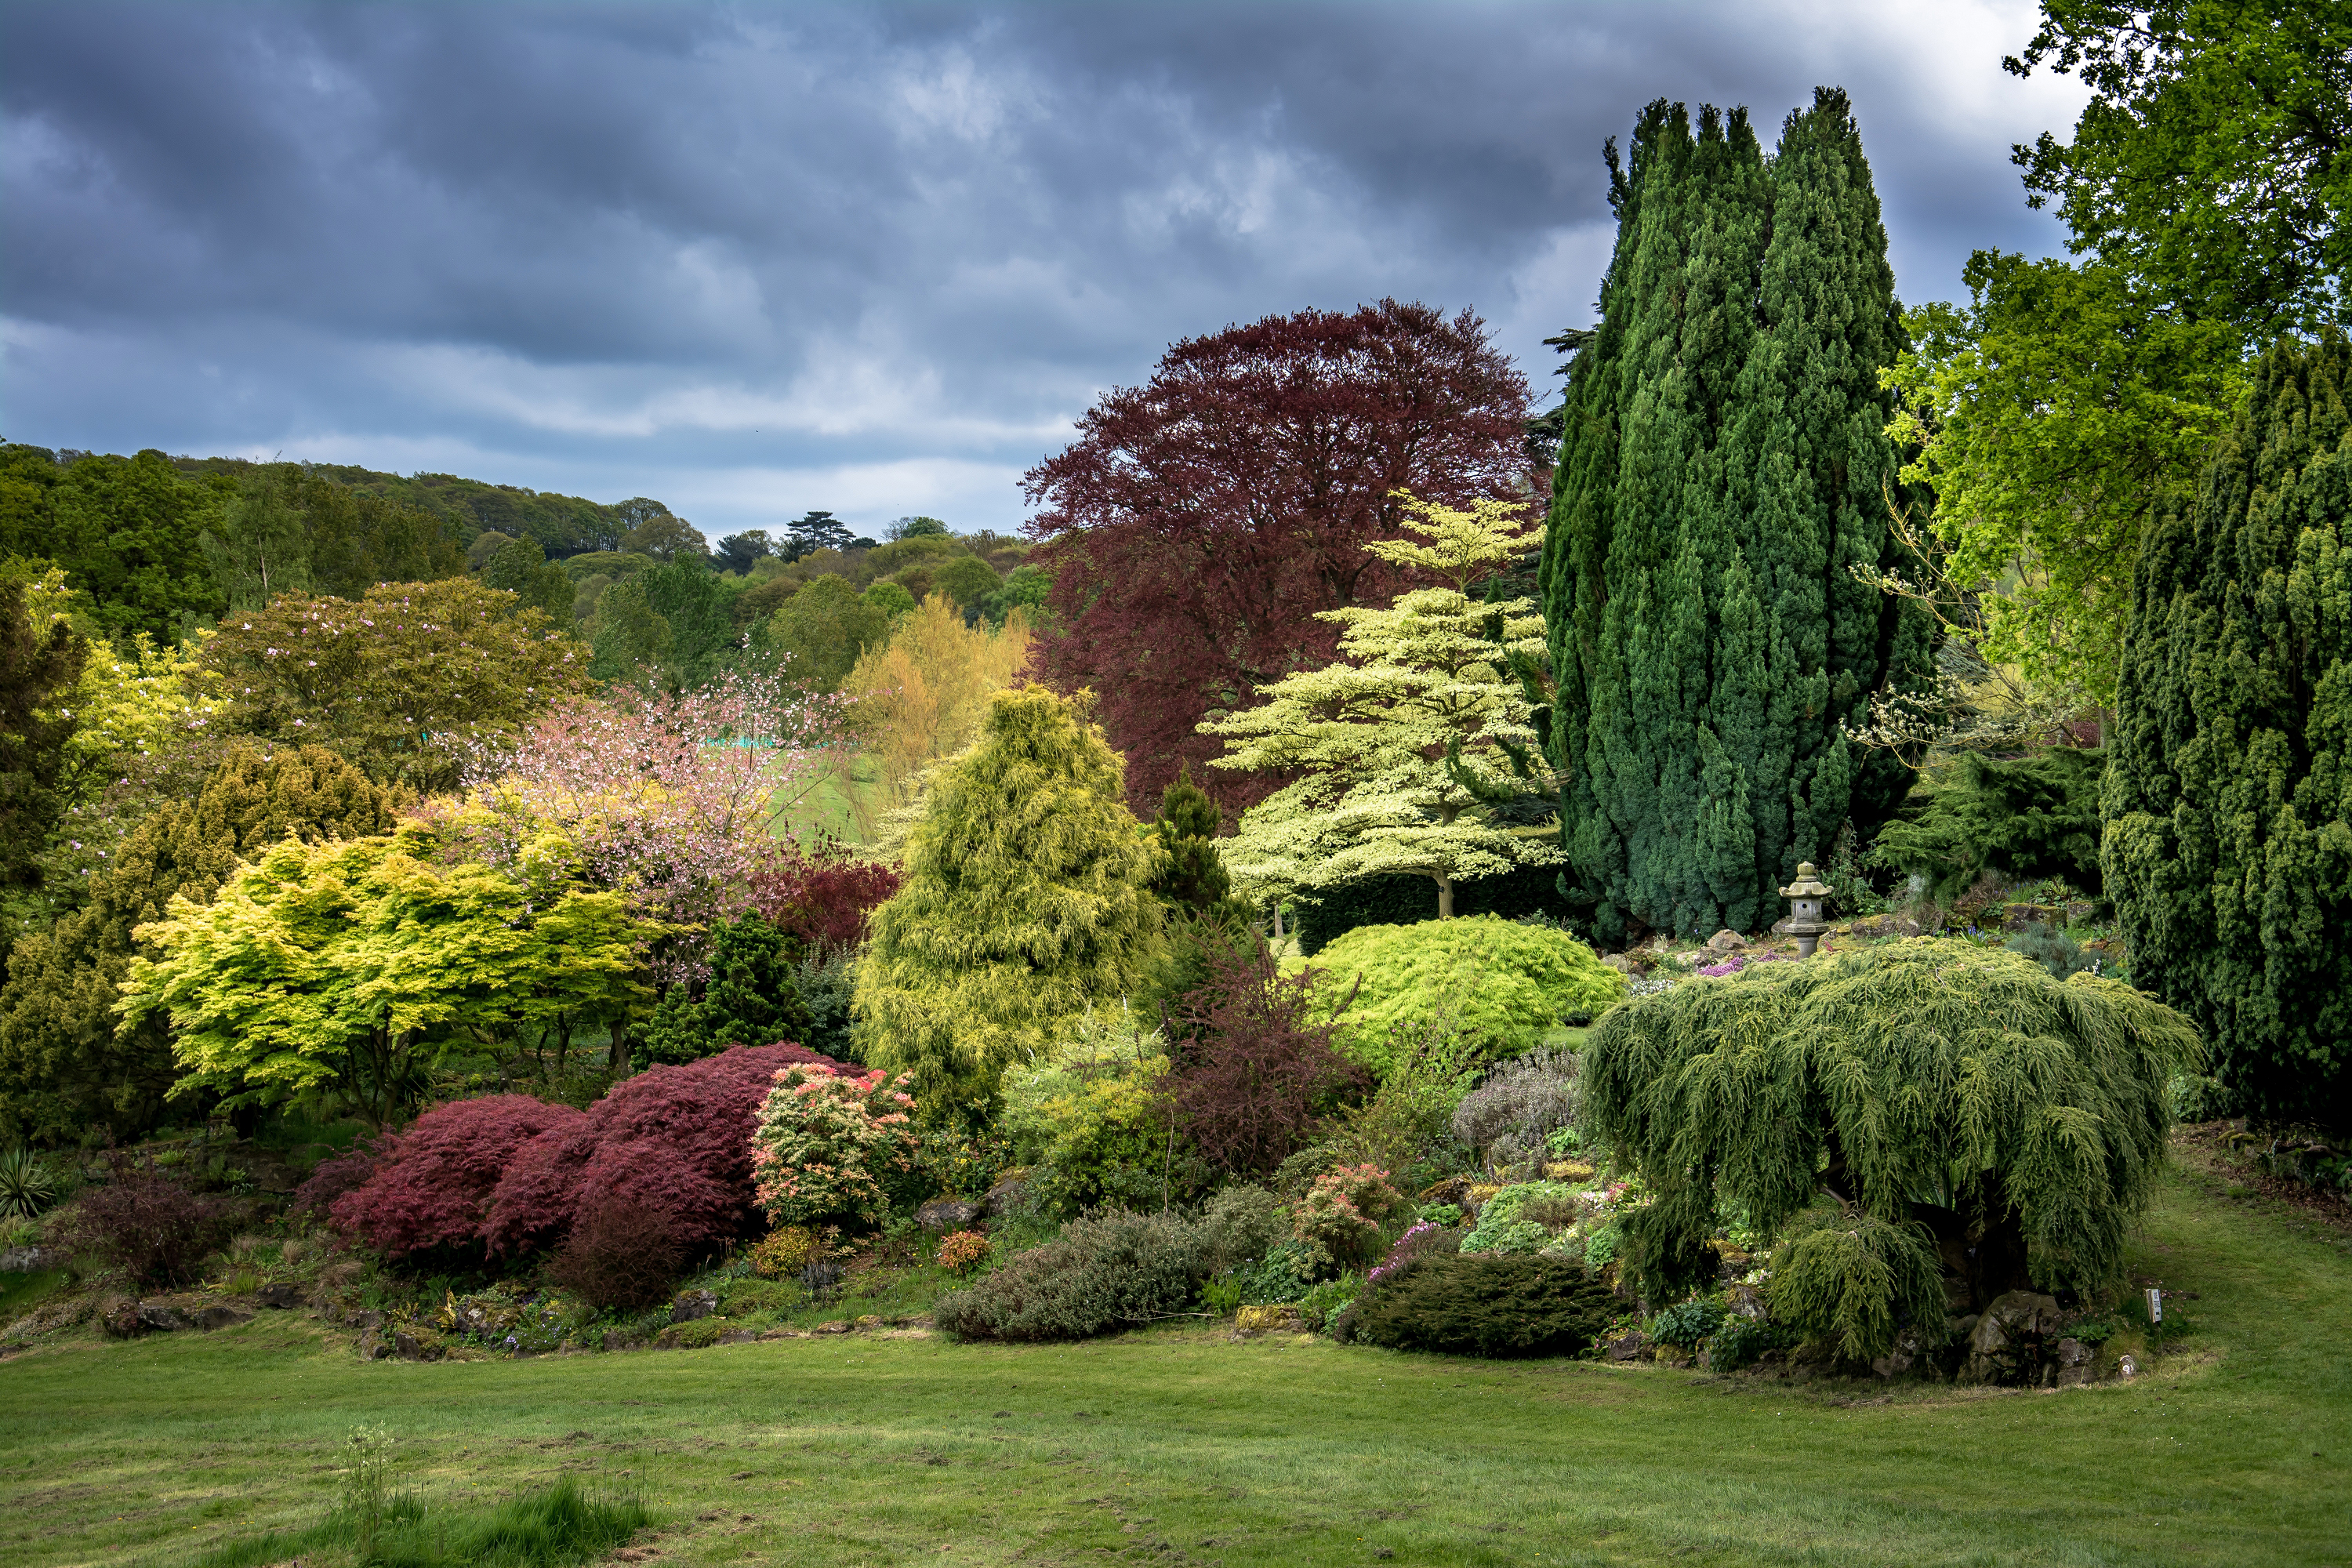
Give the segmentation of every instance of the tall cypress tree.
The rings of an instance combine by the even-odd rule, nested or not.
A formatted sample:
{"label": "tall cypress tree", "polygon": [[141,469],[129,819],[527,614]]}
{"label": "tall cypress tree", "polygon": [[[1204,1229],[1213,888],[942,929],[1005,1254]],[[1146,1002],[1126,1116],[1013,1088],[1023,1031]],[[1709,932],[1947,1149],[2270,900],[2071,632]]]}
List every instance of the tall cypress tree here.
{"label": "tall cypress tree", "polygon": [[1742,112],[1702,108],[1696,136],[1681,104],[1652,103],[1640,117],[1625,163],[1607,150],[1620,237],[1601,291],[1601,323],[1572,369],[1540,581],[1559,683],[1551,738],[1562,772],[1568,895],[1595,906],[1596,931],[1613,939],[1632,922],[1676,932],[1759,928],[1778,913],[1773,889],[1801,860],[1820,858],[1846,818],[1874,824],[1898,801],[1908,776],[1894,759],[1860,752],[1843,734],[1875,690],[1925,683],[1933,626],[1923,612],[1858,578],[1897,561],[1882,489],[1896,470],[1878,370],[1893,362],[1902,333],[1877,202],[1845,95],[1826,88],[1788,121],[1769,161]]}
{"label": "tall cypress tree", "polygon": [[2343,935],[2352,921],[2352,345],[2333,331],[2315,346],[2275,346],[2256,368],[2251,397],[2205,468],[2192,512],[2160,521],[2141,550],[2103,801],[2105,877],[2129,944],[2134,976],[2204,1028],[2212,1068],[2253,1115],[2352,1125],[2352,958]]}

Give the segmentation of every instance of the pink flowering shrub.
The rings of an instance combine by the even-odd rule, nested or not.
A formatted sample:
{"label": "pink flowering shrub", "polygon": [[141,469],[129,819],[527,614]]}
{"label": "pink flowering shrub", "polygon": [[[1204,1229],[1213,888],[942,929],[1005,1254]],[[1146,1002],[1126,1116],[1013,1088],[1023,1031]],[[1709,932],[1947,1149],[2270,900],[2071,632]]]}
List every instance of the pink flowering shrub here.
{"label": "pink flowering shrub", "polygon": [[1377,1250],[1381,1232],[1381,1224],[1404,1200],[1387,1181],[1388,1173],[1370,1164],[1339,1167],[1318,1178],[1293,1214],[1295,1236],[1342,1265],[1364,1261]]}
{"label": "pink flowering shrub", "polygon": [[910,1170],[918,1145],[907,1113],[913,1101],[905,1091],[910,1074],[892,1079],[877,1069],[857,1076],[790,1068],[778,1072],[758,1116],[751,1153],[759,1203],[776,1225],[806,1225],[829,1218],[877,1223],[888,1210],[882,1178],[886,1172]]}
{"label": "pink flowering shrub", "polygon": [[778,1071],[798,1065],[826,1073],[854,1070],[796,1044],[738,1047],[690,1064],[656,1067],[623,1081],[575,1121],[550,1129],[519,1148],[498,1183],[481,1234],[491,1253],[509,1256],[562,1243],[590,1193],[625,1196],[667,1214],[684,1255],[692,1258],[757,1228],[749,1139],[762,1100]]}
{"label": "pink flowering shrub", "polygon": [[364,1182],[331,1200],[327,1211],[337,1228],[391,1254],[409,1254],[441,1246],[472,1248],[480,1245],[483,1223],[498,1184],[517,1150],[542,1133],[572,1127],[585,1119],[578,1109],[509,1093],[450,1102],[429,1110],[406,1130],[382,1141]]}
{"label": "pink flowering shrub", "polygon": [[1745,968],[1754,964],[1789,961],[1786,955],[1775,953],[1748,954],[1734,953],[1721,962],[1699,968],[1695,972],[1697,975],[1710,977],[1726,977],[1738,973]]}
{"label": "pink flowering shrub", "polygon": [[987,1237],[979,1231],[964,1230],[950,1233],[941,1237],[937,1249],[937,1260],[941,1267],[958,1274],[969,1272],[988,1258],[992,1246]]}

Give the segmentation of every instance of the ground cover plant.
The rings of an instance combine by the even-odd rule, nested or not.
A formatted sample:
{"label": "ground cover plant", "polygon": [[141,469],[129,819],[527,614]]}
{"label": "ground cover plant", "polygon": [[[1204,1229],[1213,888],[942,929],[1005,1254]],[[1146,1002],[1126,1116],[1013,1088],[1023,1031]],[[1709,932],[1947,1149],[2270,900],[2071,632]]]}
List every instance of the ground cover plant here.
{"label": "ground cover plant", "polygon": [[[341,1447],[354,1425],[380,1422],[399,1436],[404,1486],[432,1510],[484,1508],[568,1475],[642,1481],[664,1560],[691,1563],[784,1559],[811,1564],[1070,1558],[1156,1543],[1232,1564],[1357,1564],[1386,1549],[1397,1563],[1526,1562],[1958,1564],[2043,1561],[2334,1563],[2352,1525],[2343,1468],[2352,1447],[2352,1373],[2308,1324],[2352,1316],[2352,1254],[2342,1233],[2190,1166],[2164,1178],[2126,1268],[2162,1285],[2196,1327],[2137,1381],[2046,1395],[1809,1386],[1555,1360],[1475,1362],[1275,1336],[1235,1345],[1226,1331],[1164,1330],[1068,1346],[1002,1347],[857,1335],[775,1341],[677,1354],[551,1358],[497,1363],[362,1363],[308,1319],[281,1313],[212,1335],[43,1349],[1,1367],[0,1439],[8,1454],[0,1554],[20,1564],[182,1564],[233,1542],[313,1526],[337,1496]],[[2032,1452],[2031,1476],[1984,1457]]]}

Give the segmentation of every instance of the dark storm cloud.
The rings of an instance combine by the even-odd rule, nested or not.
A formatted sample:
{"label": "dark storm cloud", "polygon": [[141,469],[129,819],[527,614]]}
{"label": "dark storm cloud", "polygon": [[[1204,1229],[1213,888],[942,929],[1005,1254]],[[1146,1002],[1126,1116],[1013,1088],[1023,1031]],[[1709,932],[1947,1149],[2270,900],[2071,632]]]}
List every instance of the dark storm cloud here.
{"label": "dark storm cloud", "polygon": [[16,5],[0,12],[0,279],[5,433],[50,445],[260,452],[455,471],[605,497],[651,492],[719,529],[771,522],[814,504],[870,523],[909,510],[1004,528],[1020,514],[1012,483],[1102,387],[1141,379],[1171,338],[1307,304],[1343,309],[1385,294],[1479,308],[1537,380],[1551,370],[1538,339],[1587,315],[1610,239],[1599,150],[1653,96],[1749,104],[1765,132],[1823,81],[1853,91],[1909,299],[1948,295],[1972,245],[2046,249],[2053,232],[2020,202],[2007,143],[2073,118],[2069,84],[2011,82],[1997,63],[2031,31],[2030,6],[1744,5],[788,7],[123,7]]}

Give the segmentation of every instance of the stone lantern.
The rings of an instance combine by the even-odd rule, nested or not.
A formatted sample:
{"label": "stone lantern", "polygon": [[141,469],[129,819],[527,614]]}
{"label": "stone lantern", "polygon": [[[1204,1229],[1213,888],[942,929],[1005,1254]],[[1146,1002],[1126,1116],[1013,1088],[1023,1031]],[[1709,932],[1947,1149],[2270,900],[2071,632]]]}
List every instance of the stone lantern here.
{"label": "stone lantern", "polygon": [[1792,901],[1792,914],[1786,931],[1797,940],[1800,958],[1809,958],[1815,953],[1821,935],[1828,929],[1823,920],[1823,900],[1832,889],[1817,879],[1815,868],[1811,862],[1800,862],[1795,881],[1779,890],[1781,896]]}

